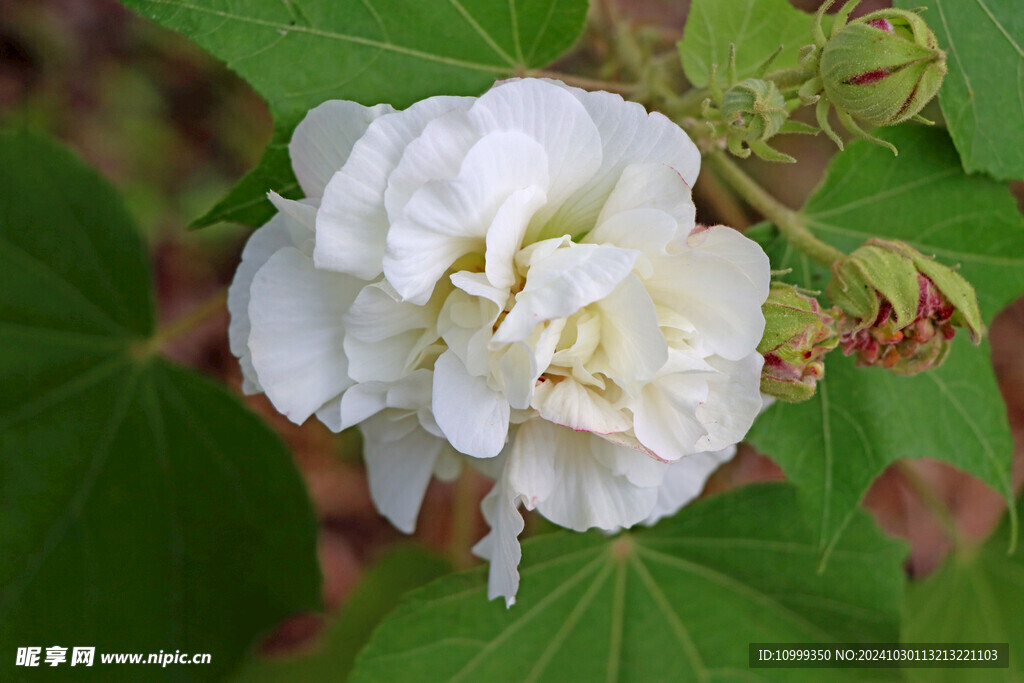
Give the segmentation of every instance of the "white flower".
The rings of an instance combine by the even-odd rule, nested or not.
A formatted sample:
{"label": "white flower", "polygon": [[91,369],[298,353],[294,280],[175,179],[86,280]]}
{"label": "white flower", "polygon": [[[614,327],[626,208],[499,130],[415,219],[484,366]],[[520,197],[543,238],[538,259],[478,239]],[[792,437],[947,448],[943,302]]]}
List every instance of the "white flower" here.
{"label": "white flower", "polygon": [[669,515],[698,494],[707,476],[731,453],[758,413],[761,357],[755,350],[764,329],[760,306],[768,295],[769,261],[758,245],[727,227],[696,227],[690,190],[699,170],[699,153],[686,135],[666,118],[609,93],[584,91],[555,82],[526,79],[501,83],[480,98],[434,97],[402,111],[331,101],[313,110],[296,130],[289,151],[306,199],[298,202],[271,197],[281,212],[251,237],[230,293],[232,351],[239,356],[249,392],[262,390],[286,416],[299,424],[314,413],[334,431],[359,423],[364,435],[371,492],[378,508],[402,531],[412,531],[430,475],[453,476],[461,458],[497,481],[482,505],[492,531],[474,550],[491,561],[490,597],[504,596],[510,605],[518,587],[520,503],[571,529],[617,529]]}

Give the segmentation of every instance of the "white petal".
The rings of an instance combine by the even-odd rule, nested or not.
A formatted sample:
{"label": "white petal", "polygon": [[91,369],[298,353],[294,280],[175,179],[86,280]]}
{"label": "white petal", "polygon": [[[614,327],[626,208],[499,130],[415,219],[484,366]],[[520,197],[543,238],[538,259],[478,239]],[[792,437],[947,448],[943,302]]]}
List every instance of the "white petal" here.
{"label": "white petal", "polygon": [[524,522],[518,510],[519,497],[509,484],[507,476],[503,474],[495,483],[493,488],[482,501],[481,509],[491,531],[473,547],[473,553],[489,561],[488,599],[492,600],[499,597],[505,598],[507,608],[514,604],[520,580],[517,568],[521,558],[521,548],[517,537],[524,530]]}
{"label": "white petal", "polygon": [[[645,280],[645,286],[655,303],[684,317],[700,335],[700,341],[706,352],[734,360],[742,359],[757,347],[763,333],[764,321],[761,306],[767,296],[770,271],[768,259],[760,247],[730,228],[718,227],[699,231],[697,246],[688,248],[673,255],[653,258],[654,274]],[[699,237],[705,233],[713,233],[705,237]],[[734,261],[738,251],[740,258]]]}
{"label": "white petal", "polygon": [[453,285],[473,297],[483,298],[495,304],[499,310],[503,309],[509,295],[508,289],[494,286],[484,273],[465,271],[458,271],[449,277]]}
{"label": "white petal", "polygon": [[665,375],[646,385],[635,408],[634,427],[637,440],[664,460],[673,461],[706,449],[700,445],[708,434],[707,426],[697,417],[698,408],[709,398],[708,379],[712,373],[696,372],[678,372]]}
{"label": "white petal", "polygon": [[653,525],[662,518],[673,515],[685,505],[699,496],[710,476],[725,462],[733,458],[736,451],[735,445],[718,451],[695,453],[667,466],[663,481],[659,489],[657,502],[649,517],[643,522],[647,525]]}
{"label": "white petal", "polygon": [[[655,209],[635,209],[615,214],[603,222],[583,239],[583,243],[608,244],[628,249],[635,249],[645,255],[652,256],[665,253],[667,247],[679,230],[677,221],[666,212]],[[650,269],[649,265],[643,269],[644,278],[650,275]]]}
{"label": "white petal", "polygon": [[429,434],[421,428],[416,417],[411,415],[395,420],[392,414],[401,412],[388,410],[362,423],[361,428],[364,438],[364,453],[371,495],[377,509],[397,528],[407,534],[414,531],[418,513],[439,453],[444,441]]}
{"label": "white petal", "polygon": [[[448,295],[438,317],[437,328],[448,347],[461,361],[471,375],[485,376],[490,372],[491,360],[488,345],[492,337],[492,329],[501,308],[490,299],[482,296],[473,296],[459,289]],[[473,289],[470,283],[481,284],[472,277],[458,278],[452,278],[461,285]]]}
{"label": "white petal", "polygon": [[526,339],[540,323],[557,318],[567,317],[581,308],[608,295],[630,272],[637,257],[637,252],[606,245],[579,244],[558,250],[530,267],[523,291],[518,294],[516,303],[494,335],[495,342],[506,343]]}
{"label": "white petal", "polygon": [[755,352],[737,362],[715,357],[708,359],[708,363],[720,371],[708,377],[709,394],[707,399],[698,409],[697,416],[707,427],[707,435],[696,443],[698,450],[718,450],[742,440],[762,408],[762,401],[759,389],[763,357]]}
{"label": "white petal", "polygon": [[387,249],[383,258],[383,270],[388,280],[404,299],[417,303],[426,302],[439,278],[459,257],[472,252],[484,253],[486,235],[500,208],[513,193],[534,186],[544,189],[548,183],[546,155],[540,145],[523,134],[514,132],[496,132],[485,136],[470,149],[463,162],[457,177],[449,181],[431,181],[416,191],[405,206],[400,219],[391,215],[392,225],[387,237]]}
{"label": "white petal", "polygon": [[594,527],[610,530],[633,525],[649,516],[657,498],[657,488],[636,486],[624,476],[618,476],[603,463],[617,457],[616,453],[595,454],[597,450],[623,448],[585,432],[576,432],[536,418],[521,426],[515,438],[510,456],[509,473],[511,487],[524,498],[528,507],[533,505],[550,520],[562,526],[579,531]]}
{"label": "white petal", "polygon": [[565,378],[558,381],[550,380],[539,383],[534,389],[532,404],[542,418],[573,430],[592,432],[603,434],[625,431],[632,426],[630,418],[615,407],[596,391],[582,385],[571,378]]}
{"label": "white petal", "polygon": [[345,335],[341,317],[354,299],[362,283],[347,276],[315,270],[311,260],[294,248],[288,247],[276,252],[254,276],[248,310],[251,326],[249,345],[253,365],[261,385],[274,406],[292,421],[300,424],[325,403],[338,395],[352,383],[347,373],[347,362],[342,343]]}
{"label": "white petal", "polygon": [[410,142],[403,152],[400,160],[388,180],[388,185],[384,195],[384,205],[389,219],[393,222],[401,218],[406,205],[417,190],[432,181],[449,180],[457,176],[468,151],[478,142],[481,136],[467,117],[466,111],[477,98],[467,98],[468,103],[445,113],[427,123],[418,137]]}
{"label": "white petal", "polygon": [[415,305],[394,300],[392,289],[385,281],[366,286],[362,289],[343,319],[346,332],[344,347],[349,360],[349,374],[355,381],[394,381],[408,372],[417,362],[419,353],[437,338],[435,327],[437,311],[434,307]]}
{"label": "white petal", "polygon": [[596,222],[599,227],[605,221],[621,213],[639,209],[649,209],[661,211],[672,217],[678,225],[683,226],[687,232],[694,226],[695,216],[695,207],[691,197],[691,190],[677,170],[663,164],[632,164],[625,167],[613,190],[603,206]]}
{"label": "white petal", "polygon": [[700,163],[700,152],[682,129],[659,112],[648,113],[640,104],[625,101],[618,95],[601,91],[591,92],[558,84],[582,103],[600,132],[603,154],[600,167],[589,180],[584,188],[565,201],[553,222],[566,226],[576,226],[581,230],[588,230],[593,226],[602,207],[626,167],[631,164],[642,163],[664,164],[678,172],[686,183],[692,187],[698,175]]}
{"label": "white petal", "polygon": [[383,115],[372,122],[354,146],[344,166],[333,176],[325,189],[317,219],[315,261],[318,267],[350,273],[365,280],[372,280],[381,273],[381,260],[385,249],[388,221],[383,199],[389,178],[410,142],[419,136],[429,122],[447,112],[469,106],[474,98],[432,97],[417,103],[403,111]]}
{"label": "white petal", "polygon": [[289,219],[285,215],[278,214],[252,234],[243,251],[240,264],[229,289],[227,305],[230,315],[230,322],[228,331],[230,351],[239,359],[243,375],[243,393],[254,394],[262,391],[252,365],[248,344],[251,328],[248,311],[252,281],[258,270],[280,249],[293,246],[291,236],[286,224]]}
{"label": "white petal", "polygon": [[336,171],[341,169],[347,160],[355,143],[364,133],[374,119],[394,111],[390,105],[382,104],[369,108],[351,101],[332,100],[323,103],[308,112],[304,119],[296,127],[289,145],[289,154],[295,174],[306,197],[321,197],[327,184]]}
{"label": "white petal", "polygon": [[289,219],[285,223],[291,237],[293,245],[301,251],[306,257],[311,257],[313,252],[315,236],[315,219],[318,208],[318,200],[307,198],[296,200],[287,199],[272,191],[267,196],[281,214]]}
{"label": "white petal", "polygon": [[497,288],[511,288],[516,282],[514,258],[521,245],[530,221],[536,210],[547,201],[547,195],[540,187],[532,186],[511,194],[498,211],[486,235],[485,272],[490,283]]}
{"label": "white petal", "polygon": [[606,297],[597,303],[594,308],[601,321],[600,341],[593,367],[595,371],[600,370],[624,387],[652,379],[668,358],[668,348],[664,337],[660,330],[654,305],[640,280],[634,275],[629,275]]}
{"label": "white petal", "polygon": [[315,412],[316,417],[331,431],[335,433],[341,432],[344,427],[342,419],[341,410],[342,394],[328,401]]}
{"label": "white petal", "polygon": [[597,128],[587,112],[573,96],[564,89],[547,82],[533,79],[506,82],[493,88],[482,96],[466,114],[482,134],[498,131],[514,130],[521,131],[538,142],[545,152],[551,183],[547,191],[549,208],[541,211],[537,221],[543,224],[565,199],[589,182],[602,160],[601,139]]}
{"label": "white petal", "polygon": [[485,378],[469,375],[462,363],[450,349],[442,354],[435,363],[432,402],[434,415],[438,425],[454,448],[460,452],[477,458],[488,458],[497,455],[505,445],[509,427],[509,403],[503,396],[489,387]]}
{"label": "white petal", "polygon": [[339,408],[342,430],[363,422],[388,407],[386,399],[388,384],[384,382],[364,382],[352,386],[342,395]]}

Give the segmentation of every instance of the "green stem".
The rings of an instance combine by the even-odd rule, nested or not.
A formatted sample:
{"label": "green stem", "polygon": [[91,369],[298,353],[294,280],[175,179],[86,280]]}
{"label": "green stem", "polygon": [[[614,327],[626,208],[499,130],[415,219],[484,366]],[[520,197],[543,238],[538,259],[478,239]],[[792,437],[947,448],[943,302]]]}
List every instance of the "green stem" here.
{"label": "green stem", "polygon": [[806,226],[803,217],[780,203],[729,159],[724,151],[717,149],[708,153],[706,158],[722,179],[753,207],[774,223],[785,237],[798,249],[823,265],[830,266],[836,261],[845,257],[844,253],[815,237]]}
{"label": "green stem", "polygon": [[225,287],[209,297],[172,322],[158,329],[153,336],[133,346],[133,354],[140,358],[147,358],[157,353],[169,342],[192,330],[212,316],[224,310],[227,300],[227,290]]}

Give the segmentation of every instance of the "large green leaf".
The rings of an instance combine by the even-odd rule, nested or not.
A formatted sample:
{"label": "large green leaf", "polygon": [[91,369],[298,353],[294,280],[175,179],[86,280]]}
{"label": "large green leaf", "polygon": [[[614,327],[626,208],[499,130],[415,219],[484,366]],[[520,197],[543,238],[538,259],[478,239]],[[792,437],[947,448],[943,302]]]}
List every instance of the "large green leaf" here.
{"label": "large green leaf", "polygon": [[[777,672],[748,669],[748,642],[879,641],[896,639],[903,584],[902,545],[884,537],[864,514],[858,516],[837,552],[843,559],[819,574],[817,548],[788,485],[772,484],[742,488],[698,503],[652,529],[625,533],[614,539],[598,534],[554,533],[524,543],[520,593],[512,609],[486,599],[486,573],[483,569],[442,579],[410,595],[383,623],[357,661],[353,681],[589,681],[778,680]],[[820,680],[820,672],[788,670],[792,680]]]}
{"label": "large green leaf", "polygon": [[896,6],[911,10],[927,5],[923,14],[947,54],[948,72],[939,95],[942,110],[967,172],[982,171],[1000,179],[1024,179],[1024,103],[1024,17],[1019,0],[931,0],[924,4],[916,0],[896,0]]}
{"label": "large green leaf", "polygon": [[796,66],[799,48],[812,42],[811,30],[812,16],[796,9],[786,0],[693,0],[688,16],[683,37],[678,46],[687,78],[695,87],[707,86],[710,67],[717,63],[720,83],[725,84],[730,44],[736,44],[737,73],[741,79],[752,75],[758,66],[782,45],[783,51],[773,63],[772,69]]}
{"label": "large green leaf", "polygon": [[307,681],[311,682],[345,680],[361,648],[368,642],[375,627],[399,602],[406,593],[442,576],[450,571],[450,564],[432,553],[413,547],[395,549],[369,570],[362,578],[333,624],[328,629],[315,653],[298,657],[268,660],[252,658],[231,680],[237,683],[290,683],[294,681]]}
{"label": "large green leaf", "polygon": [[[994,643],[1009,643],[1009,668],[980,671],[958,669],[913,670],[909,677],[915,680],[958,682],[968,680],[1001,681],[1019,681],[1024,679],[1024,604],[1024,554],[1007,555],[1013,532],[1009,519],[1005,519],[998,532],[981,547],[955,550],[940,568],[922,581],[913,583],[908,589],[903,630],[905,642]],[[1017,504],[1018,517],[1024,513],[1024,499]]]}
{"label": "large green leaf", "polygon": [[[873,480],[897,458],[928,456],[948,462],[980,478],[1008,497],[1012,497],[1009,475],[1012,445],[1004,407],[988,360],[988,346],[974,347],[960,338],[942,367],[914,377],[897,377],[879,369],[859,369],[839,352],[829,355],[825,380],[815,397],[801,405],[776,404],[758,420],[748,439],[778,462],[800,490],[815,523],[823,551],[834,544]],[[802,211],[811,229],[822,239],[848,252],[873,235],[902,239],[948,264],[962,264],[961,273],[975,285],[987,321],[1024,290],[1024,222],[1005,186],[985,178],[964,176],[951,143],[941,130],[904,126],[884,133],[902,152],[896,160],[885,149],[858,141],[831,163],[825,179]],[[811,289],[823,290],[829,274],[787,245],[772,229],[758,228],[748,234],[764,244],[776,269],[793,268],[790,279]]]}
{"label": "large green leaf", "polygon": [[259,166],[223,201],[196,223],[201,226],[227,219],[258,224],[274,213],[264,196],[269,189],[293,195],[295,180],[282,147],[307,110],[328,99],[347,99],[369,104],[385,102],[401,108],[423,98],[439,94],[477,95],[497,80],[550,63],[573,44],[583,28],[588,0],[417,0],[281,0],[122,0],[123,4],[197,42],[244,78],[267,100],[275,120],[275,137]]}
{"label": "large green leaf", "polygon": [[212,654],[211,665],[146,670],[154,678],[192,679],[213,677],[230,669],[256,635],[290,613],[319,605],[319,578],[315,552],[315,525],[302,485],[285,448],[267,426],[224,390],[151,354],[145,341],[153,334],[153,312],[145,255],[136,230],[109,186],[64,150],[29,134],[0,135],[0,267],[4,284],[0,289],[0,516],[0,651],[6,652],[0,667],[7,679],[17,646],[95,646],[97,664],[86,672],[98,680],[138,679],[136,668],[99,665],[100,653],[176,651]]}

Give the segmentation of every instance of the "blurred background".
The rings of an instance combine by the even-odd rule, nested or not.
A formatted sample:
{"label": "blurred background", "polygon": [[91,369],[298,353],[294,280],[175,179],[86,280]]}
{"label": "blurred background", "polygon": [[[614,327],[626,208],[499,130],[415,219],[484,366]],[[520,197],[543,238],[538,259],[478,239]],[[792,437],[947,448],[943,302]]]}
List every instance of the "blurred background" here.
{"label": "blurred background", "polygon": [[[40,129],[65,142],[115,184],[143,232],[151,257],[161,323],[173,320],[229,285],[250,228],[231,223],[189,232],[187,225],[211,207],[258,159],[271,133],[271,119],[260,97],[220,63],[183,38],[125,10],[116,0],[1,0],[0,5],[0,126]],[[261,395],[244,400],[278,430],[290,446],[321,521],[320,547],[325,603],[331,613],[340,607],[366,567],[404,537],[376,514],[369,497],[356,432],[335,436],[314,420],[298,428],[279,415]],[[878,480],[865,501],[884,529],[913,543],[907,569],[911,576],[924,575],[944,557],[949,542],[896,466]],[[1015,484],[1024,480],[1024,302],[1010,306],[991,328],[993,360],[1015,439]],[[982,539],[991,529],[1004,507],[1000,497],[975,480],[939,463],[923,460],[910,464],[951,509],[968,537]],[[782,167],[754,161],[747,167],[782,201],[797,208],[819,180],[835,146],[824,139],[788,135],[779,147],[800,159],[799,165]],[[227,315],[225,310],[167,349],[171,356],[222,381],[239,393],[241,374],[227,347]],[[466,477],[459,484],[431,484],[415,536],[424,544],[450,556],[453,531],[453,505],[481,499],[490,483]],[[681,35],[688,4],[677,0],[618,1],[622,20],[647,27],[654,45],[669,52]],[[282,624],[260,647],[267,656],[313,650],[329,615],[306,615]],[[715,178],[707,172],[695,189],[699,221],[745,227],[758,218],[738,204],[725,200]],[[737,459],[723,467],[709,483],[707,493],[782,475],[770,460],[744,447]],[[591,74],[604,61],[606,45],[596,33],[560,65],[563,70]],[[477,513],[471,538],[481,537],[486,529]],[[877,1],[863,3],[858,14],[890,4]],[[812,11],[819,3],[809,0],[792,4]],[[1024,206],[1024,190],[1019,184],[1013,189]],[[470,562],[455,549],[457,565]],[[950,444],[949,448],[971,448],[973,444]]]}

